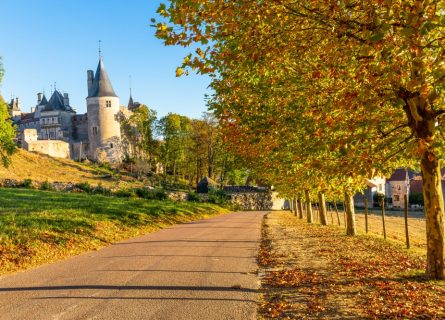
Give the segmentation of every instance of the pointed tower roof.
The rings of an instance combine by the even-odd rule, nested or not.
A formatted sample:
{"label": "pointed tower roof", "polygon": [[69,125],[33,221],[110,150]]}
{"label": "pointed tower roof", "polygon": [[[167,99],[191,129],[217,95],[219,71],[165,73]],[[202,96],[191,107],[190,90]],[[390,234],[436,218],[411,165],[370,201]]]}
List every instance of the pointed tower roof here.
{"label": "pointed tower roof", "polygon": [[102,57],[100,57],[98,66],[95,75],[92,89],[89,97],[117,97],[112,86],[107,73],[103,62]]}
{"label": "pointed tower roof", "polygon": [[43,93],[43,96],[39,104],[40,106],[44,106],[44,105],[48,104],[48,101],[45,95],[45,93]]}
{"label": "pointed tower roof", "polygon": [[127,108],[130,109],[132,109],[134,106],[134,102],[132,97],[130,94],[130,96]]}
{"label": "pointed tower roof", "polygon": [[63,95],[57,90],[56,89],[47,103],[44,109],[44,111],[51,111],[55,110],[64,111],[72,111],[71,107],[65,105]]}

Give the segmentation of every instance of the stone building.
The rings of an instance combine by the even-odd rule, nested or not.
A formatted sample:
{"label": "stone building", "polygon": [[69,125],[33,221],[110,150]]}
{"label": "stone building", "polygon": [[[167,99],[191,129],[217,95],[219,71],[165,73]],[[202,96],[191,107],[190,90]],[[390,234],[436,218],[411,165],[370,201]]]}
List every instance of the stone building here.
{"label": "stone building", "polygon": [[106,159],[110,162],[120,162],[122,157],[121,146],[121,138],[120,125],[117,116],[120,111],[119,97],[115,93],[108,76],[102,59],[101,57],[95,74],[92,70],[88,70],[87,75],[88,94],[87,101],[88,134],[89,148],[89,158],[95,161],[102,161]]}
{"label": "stone building", "polygon": [[[63,94],[55,89],[48,101],[43,93],[37,93],[37,105],[32,108],[30,113],[21,113],[19,99],[13,99],[9,105],[10,114],[18,129],[18,142],[26,149],[43,153],[56,157],[65,157],[77,160],[88,159],[95,161],[114,163],[119,163],[122,159],[120,124],[118,120],[118,112],[127,117],[141,104],[133,101],[131,94],[128,108],[121,108],[119,99],[114,90],[104,65],[102,57],[100,57],[96,72],[87,70],[87,82],[88,94],[86,99],[87,109],[87,114],[76,114],[75,110],[70,106],[68,93]],[[66,145],[68,145],[68,152],[66,152]]]}

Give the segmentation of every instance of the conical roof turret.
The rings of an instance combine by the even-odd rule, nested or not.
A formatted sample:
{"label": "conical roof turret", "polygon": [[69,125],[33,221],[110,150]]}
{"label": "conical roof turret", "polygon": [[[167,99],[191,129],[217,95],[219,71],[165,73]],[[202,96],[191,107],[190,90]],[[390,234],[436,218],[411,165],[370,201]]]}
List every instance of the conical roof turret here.
{"label": "conical roof turret", "polygon": [[117,97],[112,86],[106,70],[103,62],[102,57],[100,57],[97,69],[94,78],[92,89],[88,97]]}

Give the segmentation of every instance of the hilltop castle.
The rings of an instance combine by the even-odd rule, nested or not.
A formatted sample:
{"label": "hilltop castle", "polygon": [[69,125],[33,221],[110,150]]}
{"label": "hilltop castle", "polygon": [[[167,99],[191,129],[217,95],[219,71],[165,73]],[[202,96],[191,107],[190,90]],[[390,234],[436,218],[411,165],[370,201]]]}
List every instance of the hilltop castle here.
{"label": "hilltop castle", "polygon": [[121,162],[122,158],[120,124],[118,120],[118,114],[128,117],[140,104],[132,100],[131,93],[128,108],[120,107],[119,99],[113,88],[105,68],[102,57],[101,56],[95,73],[91,70],[87,70],[87,81],[88,95],[86,99],[87,107],[87,114],[76,114],[75,110],[70,106],[68,93],[61,94],[56,88],[48,101],[43,93],[37,93],[37,105],[31,109],[31,113],[22,113],[18,98],[11,100],[9,107],[11,116],[18,129],[18,141],[24,149],[50,155],[56,157],[69,158],[77,160],[88,159],[95,161],[115,163]]}

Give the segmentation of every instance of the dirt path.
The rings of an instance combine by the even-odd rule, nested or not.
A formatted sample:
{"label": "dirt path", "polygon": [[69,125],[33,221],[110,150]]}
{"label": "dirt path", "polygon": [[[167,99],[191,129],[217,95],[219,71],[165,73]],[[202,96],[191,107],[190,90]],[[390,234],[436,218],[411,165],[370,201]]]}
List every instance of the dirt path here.
{"label": "dirt path", "polygon": [[441,283],[430,283],[416,276],[422,272],[424,262],[421,258],[408,255],[406,251],[380,239],[366,236],[352,237],[344,236],[342,228],[310,225],[287,212],[271,212],[266,219],[266,226],[263,230],[263,244],[259,261],[266,265],[263,270],[263,287],[266,291],[260,312],[264,318],[297,319],[430,319],[442,319],[445,315],[445,289]]}

